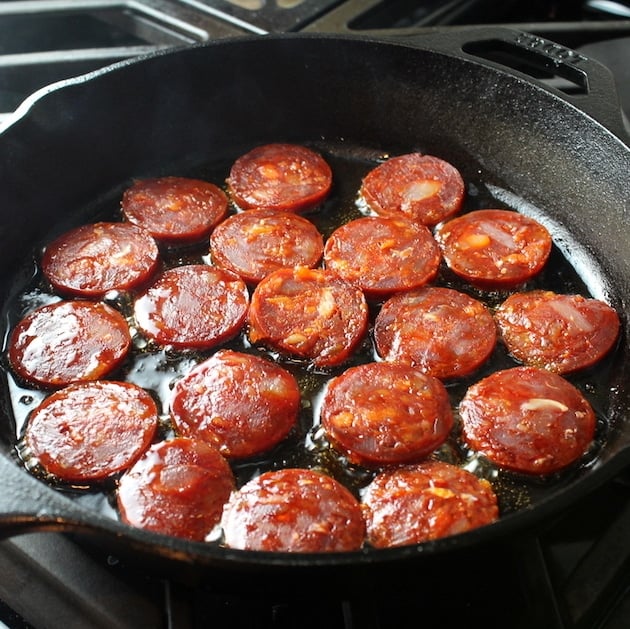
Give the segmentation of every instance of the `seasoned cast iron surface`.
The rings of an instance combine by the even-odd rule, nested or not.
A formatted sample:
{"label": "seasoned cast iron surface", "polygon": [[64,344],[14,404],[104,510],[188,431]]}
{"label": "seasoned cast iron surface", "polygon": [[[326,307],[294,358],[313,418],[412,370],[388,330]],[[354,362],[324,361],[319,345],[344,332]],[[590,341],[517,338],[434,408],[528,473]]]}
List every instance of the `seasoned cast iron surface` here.
{"label": "seasoned cast iron surface", "polygon": [[[0,136],[0,183],[7,192],[0,241],[5,274],[2,289],[7,305],[5,320],[10,327],[26,304],[21,296],[26,289],[34,304],[42,295],[34,261],[43,244],[69,227],[115,213],[122,190],[136,177],[178,174],[202,176],[220,184],[232,160],[256,144],[274,141],[308,142],[329,157],[336,173],[334,194],[315,219],[326,234],[336,222],[355,215],[354,198],[360,176],[383,155],[419,150],[438,155],[459,167],[468,185],[467,209],[491,205],[508,206],[530,213],[547,224],[559,244],[539,282],[555,290],[584,292],[608,299],[619,309],[629,293],[627,239],[618,237],[627,193],[628,152],[614,136],[564,101],[524,81],[454,55],[360,40],[279,38],[268,40],[246,40],[159,56],[54,92],[32,107],[27,116]],[[628,441],[619,416],[627,405],[621,365],[626,352],[623,338],[619,352],[601,368],[575,378],[595,405],[600,421],[597,445],[583,465],[551,481],[526,483],[502,473],[497,483],[504,513],[541,501],[540,516],[548,509],[551,496],[560,507],[579,493],[573,481],[584,478],[583,488],[595,485],[601,463],[612,460]],[[364,481],[363,471],[341,469],[337,458],[326,447],[296,454],[291,439],[273,455],[296,464],[316,459],[357,487]],[[5,449],[11,451],[30,402],[18,392],[12,405],[18,408],[16,429],[2,426]],[[82,489],[77,499],[100,512],[109,510],[106,498]],[[157,374],[178,375],[177,360],[161,354]],[[321,387],[322,375],[304,374],[309,392]],[[309,419],[302,417],[298,440],[310,432]],[[510,361],[499,351],[491,365],[493,369]],[[455,400],[467,383],[461,382],[449,387]],[[238,470],[239,481],[253,472],[256,464]],[[518,513],[523,522],[532,521],[532,508]],[[139,536],[159,549],[161,538]],[[196,545],[183,544],[184,551],[200,552]],[[446,457],[459,456],[455,447],[448,447]],[[368,345],[359,360],[371,355]],[[455,281],[444,273],[441,282]]]}

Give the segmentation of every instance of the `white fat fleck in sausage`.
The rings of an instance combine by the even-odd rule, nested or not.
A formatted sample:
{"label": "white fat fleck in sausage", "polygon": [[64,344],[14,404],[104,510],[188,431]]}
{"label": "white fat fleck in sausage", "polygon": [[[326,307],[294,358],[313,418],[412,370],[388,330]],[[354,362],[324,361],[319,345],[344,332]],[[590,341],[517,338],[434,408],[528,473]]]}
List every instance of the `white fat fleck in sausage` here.
{"label": "white fat fleck in sausage", "polygon": [[523,411],[535,411],[558,410],[562,412],[568,411],[569,409],[566,405],[556,400],[548,398],[532,398],[521,404],[520,409]]}

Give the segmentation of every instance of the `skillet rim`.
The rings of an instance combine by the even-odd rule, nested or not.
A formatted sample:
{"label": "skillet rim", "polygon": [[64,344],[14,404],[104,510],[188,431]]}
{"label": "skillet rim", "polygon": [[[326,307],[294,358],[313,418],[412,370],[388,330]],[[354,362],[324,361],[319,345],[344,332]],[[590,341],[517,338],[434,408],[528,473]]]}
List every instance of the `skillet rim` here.
{"label": "skillet rim", "polygon": [[[532,528],[593,490],[623,468],[630,460],[630,444],[626,443],[613,457],[600,466],[596,466],[573,484],[550,495],[533,506],[503,517],[493,524],[452,537],[416,545],[386,549],[368,549],[347,553],[286,553],[234,550],[200,542],[189,542],[129,527],[117,521],[95,516],[94,512],[84,509],[91,516],[83,521],[81,507],[68,522],[60,521],[54,513],[40,512],[35,522],[25,523],[19,514],[1,518],[0,526],[13,527],[53,528],[60,530],[91,532],[94,525],[114,538],[123,537],[132,541],[134,545],[154,553],[179,560],[223,565],[227,564],[251,567],[329,567],[377,564],[438,554],[471,547],[505,537],[517,531]],[[34,110],[39,107],[46,107],[49,97],[70,87],[89,86],[100,78],[150,60],[179,54],[186,50],[240,44],[246,41],[260,41],[260,36],[246,35],[213,42],[156,51],[133,59],[128,59],[71,79],[67,79],[42,88],[26,99],[0,128],[0,144],[3,135],[17,129],[22,123],[27,124]],[[534,83],[524,75],[511,70],[507,71],[493,64],[443,50],[444,46],[435,46],[430,34],[412,41],[379,37],[329,34],[290,33],[263,37],[269,41],[283,40],[322,39],[345,40],[434,52],[439,55],[452,54],[461,60],[479,65],[493,72],[526,82],[530,88],[540,90],[576,110],[613,137],[628,152],[628,147],[613,131],[552,89]],[[512,33],[512,29],[472,29],[470,36],[478,37],[482,34]],[[23,476],[28,474],[20,470],[3,451],[2,456]],[[63,502],[74,505],[72,501],[61,496]],[[59,497],[55,489],[46,489]]]}

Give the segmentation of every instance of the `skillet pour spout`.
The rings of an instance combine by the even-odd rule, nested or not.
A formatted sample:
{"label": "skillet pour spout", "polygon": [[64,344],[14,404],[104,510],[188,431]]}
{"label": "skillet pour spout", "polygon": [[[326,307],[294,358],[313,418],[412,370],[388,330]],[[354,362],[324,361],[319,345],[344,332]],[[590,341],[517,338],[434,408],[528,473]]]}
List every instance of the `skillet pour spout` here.
{"label": "skillet pour spout", "polygon": [[[597,398],[600,433],[596,450],[588,463],[551,482],[536,483],[526,507],[504,515],[497,523],[465,534],[418,546],[314,556],[230,551],[218,545],[187,542],[133,529],[90,509],[32,477],[12,456],[15,444],[8,428],[0,431],[1,450],[0,535],[7,536],[36,529],[88,534],[140,556],[237,574],[285,570],[296,571],[348,569],[387,579],[385,567],[429,561],[429,557],[460,555],[487,543],[502,542],[518,531],[534,528],[621,471],[630,461],[630,357],[626,327],[630,288],[630,185],[630,152],[609,76],[603,67],[509,30],[476,28],[408,39],[386,40],[355,36],[293,34],[231,39],[149,55],[46,88],[26,101],[0,133],[0,299],[5,305],[4,322],[12,321],[8,306],[33,277],[34,261],[52,236],[116,210],[122,191],[135,179],[176,174],[225,173],[227,164],[256,145],[275,142],[309,143],[332,155],[367,166],[376,157],[419,151],[440,156],[460,167],[472,203],[483,197],[529,214],[544,223],[553,233],[557,256],[568,259],[585,291],[614,305],[622,320],[623,332],[610,366],[607,393]],[[492,50],[511,51],[528,67],[542,59],[547,72],[578,83],[580,94],[569,94],[518,69],[503,65]],[[11,408],[7,391],[1,391],[1,409]],[[343,182],[338,180],[333,194],[343,195]],[[7,412],[0,419],[10,424]]]}

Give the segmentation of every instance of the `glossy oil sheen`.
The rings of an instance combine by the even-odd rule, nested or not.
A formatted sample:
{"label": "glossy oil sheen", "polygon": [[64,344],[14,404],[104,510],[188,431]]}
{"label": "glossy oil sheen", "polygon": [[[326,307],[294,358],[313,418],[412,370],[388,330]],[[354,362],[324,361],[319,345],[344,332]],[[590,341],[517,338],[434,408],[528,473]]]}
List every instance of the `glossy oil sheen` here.
{"label": "glossy oil sheen", "polygon": [[[302,392],[302,404],[297,428],[279,445],[265,454],[232,464],[239,486],[262,471],[284,467],[319,468],[341,481],[358,496],[377,470],[351,464],[330,445],[319,425],[318,407],[322,392],[330,378],[344,371],[348,366],[378,360],[370,332],[363,344],[347,363],[333,369],[314,369],[309,363],[251,347],[244,331],[235,339],[219,346],[242,351],[259,353],[281,364],[296,376]],[[175,381],[215,351],[180,351],[158,346],[136,331],[132,353],[122,370],[109,376],[132,382],[150,391],[160,405],[162,419],[160,437],[174,435],[169,413],[169,396]],[[326,236],[341,224],[359,216],[365,211],[357,195],[361,178],[384,157],[379,152],[363,147],[359,150],[319,143],[314,145],[328,160],[335,175],[335,185],[332,195],[321,207],[305,216]],[[538,496],[556,483],[563,484],[576,472],[572,469],[548,479],[529,478],[500,470],[464,447],[459,440],[457,425],[447,442],[433,456],[461,465],[492,482],[498,494],[503,516],[536,502]],[[610,358],[589,373],[571,378],[586,394],[597,410],[599,423],[596,442],[577,467],[591,465],[606,438],[607,426],[604,409],[609,391],[608,369]],[[559,292],[591,294],[570,261],[555,246],[549,264],[539,276],[519,288],[523,290],[543,288]],[[489,188],[482,179],[468,181],[464,211],[490,207],[509,207],[505,201],[511,201],[513,208],[536,213],[525,201],[496,188]],[[489,360],[476,372],[465,378],[446,381],[455,417],[459,401],[470,384],[493,371],[517,365],[499,344]],[[54,299],[44,278],[38,272],[9,306],[10,319],[14,322],[21,313],[36,304]],[[96,501],[101,510],[115,518],[114,502],[115,480],[79,490],[42,478],[80,501]],[[45,394],[13,382],[11,397],[18,443],[28,414]],[[443,265],[434,284],[462,290],[483,302],[491,309],[500,303],[509,292],[479,290],[457,278]],[[204,241],[198,246],[182,249],[162,249],[163,267],[208,262],[208,242]],[[221,185],[230,162],[219,164],[203,164],[190,173]],[[107,301],[122,311],[134,330],[132,294],[109,294]],[[110,220],[121,219],[115,196],[96,211],[97,216],[105,215]],[[43,476],[36,463],[27,459],[24,463],[36,475]],[[379,304],[371,303],[372,322]],[[33,252],[33,260],[37,260],[39,252]]]}
{"label": "glossy oil sheen", "polygon": [[[92,219],[105,207],[111,213],[122,190],[136,177],[221,171],[228,162],[257,144],[282,141],[324,144],[328,152],[364,166],[379,157],[422,149],[460,166],[471,196],[483,199],[489,189],[502,190],[540,214],[558,238],[548,269],[562,265],[565,256],[574,264],[543,279],[564,289],[576,285],[605,296],[625,319],[624,304],[630,303],[630,228],[628,224],[630,151],[620,138],[620,124],[610,77],[585,59],[577,70],[588,74],[589,95],[572,98],[519,74],[473,56],[476,41],[518,40],[520,34],[500,29],[459,30],[390,42],[357,37],[287,35],[243,38],[158,55],[80,79],[30,101],[0,137],[0,261],[0,299],[13,306],[35,271],[29,254],[69,227]],[[400,584],[401,568],[436,557],[445,560],[442,550],[470,548],[548,518],[612,476],[630,460],[630,434],[626,419],[630,410],[630,353],[625,332],[608,369],[582,376],[606,428],[591,462],[550,483],[530,483],[526,492],[507,480],[504,502],[516,505],[535,503],[492,526],[429,546],[319,558],[317,565],[326,567],[327,583],[341,583],[345,588],[366,583]],[[0,515],[6,530],[15,531],[53,521],[72,530],[77,520],[96,534],[113,532],[121,550],[143,547],[150,558],[190,559],[203,570],[214,564],[224,580],[234,573],[242,587],[244,568],[254,567],[255,582],[263,568],[285,567],[289,576],[302,567],[301,576],[315,578],[319,589],[324,582],[309,557],[284,558],[217,552],[210,546],[181,543],[118,527],[55,498],[59,495],[12,464],[15,440],[9,398],[0,398],[6,420],[0,427],[5,492],[0,497]],[[137,370],[177,375],[178,366],[169,355],[146,355]],[[309,394],[321,390],[323,375],[308,373],[301,378]],[[313,448],[332,470],[338,467],[338,460],[318,444]],[[351,181],[333,192],[349,200]],[[351,203],[338,210],[348,218],[357,214]],[[297,579],[278,579],[278,587],[291,586]],[[255,473],[256,463],[243,467],[243,475]],[[607,383],[602,388],[590,378],[601,376]],[[458,385],[449,387],[457,398]]]}

